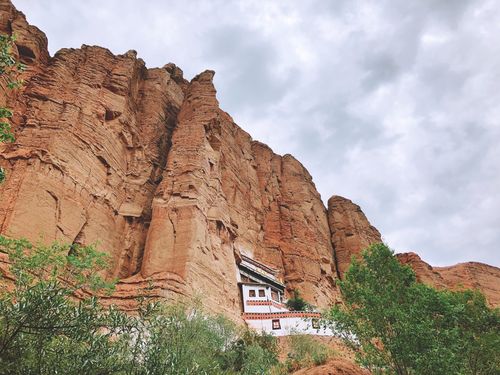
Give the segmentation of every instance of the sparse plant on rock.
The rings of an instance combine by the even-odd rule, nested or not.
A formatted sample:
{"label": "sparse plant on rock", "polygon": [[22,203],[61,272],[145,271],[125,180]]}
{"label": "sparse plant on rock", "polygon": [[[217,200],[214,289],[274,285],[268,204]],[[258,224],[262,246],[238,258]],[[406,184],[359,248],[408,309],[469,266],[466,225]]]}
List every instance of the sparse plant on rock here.
{"label": "sparse plant on rock", "polygon": [[289,310],[294,311],[308,311],[312,309],[312,306],[304,300],[300,294],[299,290],[295,289],[293,291],[293,296],[287,300],[286,305]]}
{"label": "sparse plant on rock", "polygon": [[[12,52],[13,47],[14,45],[15,37],[2,34],[0,34],[0,76],[7,89],[13,89],[22,85],[22,80],[18,79],[18,74],[25,70],[25,65],[17,61]],[[9,142],[14,142],[15,139],[8,121],[12,116],[12,112],[9,108],[0,107],[0,142],[4,143]],[[4,169],[0,167],[0,184],[5,180],[6,174]],[[4,85],[1,85],[2,89]]]}
{"label": "sparse plant on rock", "polygon": [[328,347],[309,335],[293,334],[288,339],[290,350],[288,354],[287,364],[288,370],[297,370],[301,368],[316,365],[316,366],[324,364],[332,354]]}

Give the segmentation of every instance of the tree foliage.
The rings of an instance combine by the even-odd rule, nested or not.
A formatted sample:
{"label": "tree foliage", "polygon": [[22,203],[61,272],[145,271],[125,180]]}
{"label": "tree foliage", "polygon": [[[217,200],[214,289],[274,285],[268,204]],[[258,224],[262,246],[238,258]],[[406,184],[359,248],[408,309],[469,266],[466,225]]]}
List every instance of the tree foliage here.
{"label": "tree foliage", "polygon": [[335,306],[331,311],[331,321],[335,329],[340,330],[349,344],[356,349],[358,361],[376,374],[396,374],[400,375],[421,374],[500,374],[500,316],[498,310],[493,310],[488,307],[483,295],[476,291],[441,291],[417,282],[415,275],[411,268],[400,264],[386,245],[377,243],[364,252],[360,262],[354,258],[344,280],[339,284],[344,301],[344,306]]}
{"label": "tree foliage", "polygon": [[19,73],[25,70],[26,66],[17,60],[13,53],[14,43],[16,39],[14,35],[11,36],[3,34],[0,34],[0,75],[6,84],[7,88],[12,89],[16,88],[22,85],[23,81],[19,79]]}
{"label": "tree foliage", "polygon": [[240,334],[238,339],[232,342],[228,351],[223,355],[224,363],[224,368],[230,368],[239,373],[247,375],[260,374],[265,374],[272,368],[278,364],[278,359],[279,351],[278,340],[273,336],[264,332],[260,334],[247,329]]}
{"label": "tree foliage", "polygon": [[[80,372],[91,374],[101,374],[104,368],[119,368],[118,354],[124,342],[117,334],[125,317],[113,309],[103,309],[95,297],[88,297],[88,291],[103,291],[110,286],[97,273],[106,267],[106,258],[92,247],[65,246],[58,244],[47,246],[34,246],[26,240],[13,240],[0,236],[0,252],[8,256],[10,266],[2,283],[2,292],[0,296],[0,371],[4,374],[76,374]],[[82,296],[78,301],[76,295]]]}
{"label": "tree foliage", "polygon": [[25,240],[13,240],[0,236],[0,253],[4,254],[3,261],[8,257],[9,267],[3,271],[2,290],[0,296],[0,375],[50,375],[54,374],[75,375],[87,374],[104,375],[233,374],[265,374],[277,363],[278,349],[276,337],[238,330],[234,324],[223,317],[204,314],[199,305],[167,305],[142,301],[137,315],[128,315],[112,307],[104,308],[96,296],[112,291],[113,285],[104,281],[99,275],[107,267],[107,258],[91,246],[63,245],[55,243],[49,246],[34,245]]}

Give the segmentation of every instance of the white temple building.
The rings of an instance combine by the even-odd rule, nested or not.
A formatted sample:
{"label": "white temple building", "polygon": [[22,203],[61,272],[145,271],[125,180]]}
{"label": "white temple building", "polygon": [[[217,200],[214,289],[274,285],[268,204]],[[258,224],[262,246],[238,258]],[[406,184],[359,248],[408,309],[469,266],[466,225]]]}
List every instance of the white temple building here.
{"label": "white temple building", "polygon": [[333,335],[331,330],[322,326],[320,323],[321,314],[319,312],[291,311],[287,309],[284,299],[285,285],[276,278],[277,270],[256,261],[242,254],[241,261],[238,266],[239,270],[239,283],[242,300],[243,312],[243,317],[249,327],[259,331],[263,331],[278,336],[283,336],[292,334]]}

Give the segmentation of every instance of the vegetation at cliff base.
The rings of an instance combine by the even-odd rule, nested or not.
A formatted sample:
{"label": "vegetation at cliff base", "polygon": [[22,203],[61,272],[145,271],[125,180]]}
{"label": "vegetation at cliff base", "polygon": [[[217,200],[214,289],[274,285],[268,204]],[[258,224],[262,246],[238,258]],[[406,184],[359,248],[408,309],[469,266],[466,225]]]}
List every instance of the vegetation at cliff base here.
{"label": "vegetation at cliff base", "polygon": [[9,239],[0,235],[0,267],[2,274],[0,300],[0,375],[51,375],[55,374],[74,375],[157,375],[180,374],[280,374],[283,368],[278,361],[278,342],[275,337],[239,328],[225,317],[205,314],[198,304],[184,305],[170,305],[142,302],[136,315],[126,314],[112,307],[103,307],[98,296],[104,296],[113,290],[113,284],[105,282],[100,275],[107,268],[107,258],[90,246],[52,244],[48,246],[34,245],[25,240]]}
{"label": "vegetation at cliff base", "polygon": [[498,310],[489,308],[482,293],[470,290],[460,291],[438,290],[418,282],[412,269],[399,263],[390,249],[384,243],[372,246],[363,253],[362,260],[353,259],[345,278],[339,285],[345,305],[336,306],[332,309],[330,318],[334,328],[343,332],[347,343],[356,350],[358,362],[376,374],[420,375],[433,374],[437,375],[462,374],[489,375],[500,374],[500,314]]}
{"label": "vegetation at cliff base", "polygon": [[289,352],[285,363],[288,371],[295,371],[301,368],[309,366],[316,366],[324,364],[333,353],[327,346],[320,342],[310,335],[296,334],[288,336],[289,348]]}
{"label": "vegetation at cliff base", "polygon": [[[114,285],[101,278],[108,265],[108,258],[91,246],[53,244],[46,246],[0,236],[0,269],[3,277],[0,281],[0,375],[105,374],[116,375],[221,374],[285,374],[303,367],[324,364],[333,354],[325,345],[310,336],[294,335],[287,338],[288,356],[283,362],[279,361],[280,346],[276,337],[239,328],[226,318],[205,313],[199,304],[177,305],[140,301],[136,314],[127,314],[113,307],[105,307],[101,302],[113,289]],[[491,375],[500,373],[500,316],[498,310],[490,309],[481,293],[470,291],[440,291],[416,282],[415,275],[409,267],[401,265],[385,245],[379,243],[364,251],[362,260],[354,260],[340,287],[345,304],[331,309],[330,320],[335,329],[343,333],[347,342],[356,352],[359,363],[376,374],[420,375],[427,374],[462,374]]]}

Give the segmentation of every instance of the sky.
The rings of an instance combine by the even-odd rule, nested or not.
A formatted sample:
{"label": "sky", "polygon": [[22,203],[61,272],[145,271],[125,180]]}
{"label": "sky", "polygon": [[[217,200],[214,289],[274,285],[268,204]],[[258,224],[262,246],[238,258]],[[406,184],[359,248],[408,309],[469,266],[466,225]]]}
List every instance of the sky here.
{"label": "sky", "polygon": [[206,69],[216,70],[215,83],[220,104],[242,128],[280,154],[292,153],[309,170],[324,202],[332,195],[343,195],[358,204],[389,245],[398,252],[414,251],[431,264],[441,266],[467,261],[477,261],[500,266],[500,6],[497,0],[331,1],[325,0],[292,1],[153,0],[12,0],[17,8],[25,13],[29,21],[47,33],[51,55],[64,46],[78,48],[83,44],[104,46],[119,55],[133,48],[149,67],[160,67],[172,61],[182,69],[187,80]]}

